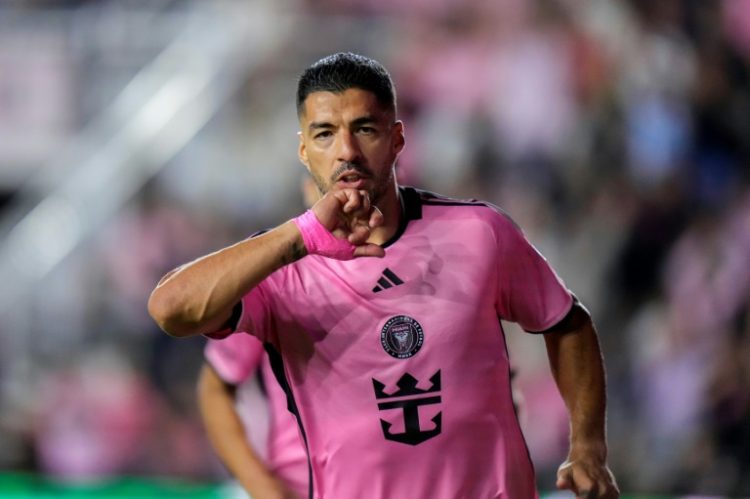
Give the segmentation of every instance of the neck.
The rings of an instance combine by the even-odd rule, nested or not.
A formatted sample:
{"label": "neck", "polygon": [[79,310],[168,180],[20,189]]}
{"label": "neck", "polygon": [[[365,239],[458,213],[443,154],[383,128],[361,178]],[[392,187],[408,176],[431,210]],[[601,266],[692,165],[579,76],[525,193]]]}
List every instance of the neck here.
{"label": "neck", "polygon": [[383,214],[384,218],[384,223],[373,230],[368,242],[375,244],[382,245],[393,237],[397,231],[403,215],[402,210],[402,206],[398,186],[394,180],[393,185],[377,204],[377,206]]}

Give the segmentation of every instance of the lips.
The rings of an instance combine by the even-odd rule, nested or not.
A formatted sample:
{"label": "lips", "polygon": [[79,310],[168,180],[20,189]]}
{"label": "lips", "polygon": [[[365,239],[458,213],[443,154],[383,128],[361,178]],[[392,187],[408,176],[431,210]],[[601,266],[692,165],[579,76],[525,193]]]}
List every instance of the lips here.
{"label": "lips", "polygon": [[362,187],[366,182],[369,177],[366,175],[357,171],[350,170],[341,174],[337,179],[335,183],[343,188],[353,188],[357,189]]}
{"label": "lips", "polygon": [[340,188],[361,189],[367,184],[367,180],[359,177],[359,180],[353,181],[346,181],[342,180],[338,181],[336,185]]}

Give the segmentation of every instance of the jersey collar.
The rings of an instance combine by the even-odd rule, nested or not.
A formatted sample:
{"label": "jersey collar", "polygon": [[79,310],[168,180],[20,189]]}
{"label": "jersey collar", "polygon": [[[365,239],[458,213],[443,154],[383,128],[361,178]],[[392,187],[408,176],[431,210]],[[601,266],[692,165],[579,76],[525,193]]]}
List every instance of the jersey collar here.
{"label": "jersey collar", "polygon": [[384,243],[382,247],[387,248],[396,242],[405,231],[410,221],[414,220],[418,220],[422,218],[422,209],[421,196],[414,188],[400,185],[399,189],[402,217],[401,215],[399,226],[395,234],[389,240]]}

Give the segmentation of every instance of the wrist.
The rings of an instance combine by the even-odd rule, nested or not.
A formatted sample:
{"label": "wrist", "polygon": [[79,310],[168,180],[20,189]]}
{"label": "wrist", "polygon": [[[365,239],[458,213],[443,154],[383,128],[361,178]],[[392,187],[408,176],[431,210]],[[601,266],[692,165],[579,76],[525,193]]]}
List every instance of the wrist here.
{"label": "wrist", "polygon": [[353,258],[356,247],[347,240],[335,237],[320,221],[312,210],[307,210],[306,212],[292,220],[298,231],[303,242],[303,247],[306,249],[305,254],[319,255],[340,260],[349,260]]}
{"label": "wrist", "polygon": [[285,241],[285,248],[280,252],[281,258],[281,264],[285,265],[293,263],[308,255],[308,251],[305,245],[303,237],[299,228],[292,219],[281,226],[287,234]]}
{"label": "wrist", "polygon": [[255,477],[251,480],[242,483],[243,487],[251,497],[261,499],[283,499],[286,497],[283,484],[273,475],[269,472]]}
{"label": "wrist", "polygon": [[604,439],[572,439],[568,455],[568,459],[572,461],[584,457],[588,459],[596,459],[605,462],[607,458],[607,446]]}

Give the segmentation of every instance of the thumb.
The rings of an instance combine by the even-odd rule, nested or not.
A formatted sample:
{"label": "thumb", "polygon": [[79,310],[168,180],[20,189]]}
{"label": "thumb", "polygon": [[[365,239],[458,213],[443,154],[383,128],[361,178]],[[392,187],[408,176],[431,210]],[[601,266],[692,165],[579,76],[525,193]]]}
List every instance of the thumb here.
{"label": "thumb", "polygon": [[377,257],[381,258],[385,256],[385,250],[380,246],[375,244],[369,243],[364,244],[355,248],[353,256],[356,257]]}
{"label": "thumb", "polygon": [[556,488],[560,490],[571,490],[575,492],[572,486],[574,486],[570,470],[566,469],[558,472],[557,477],[556,484]]}

